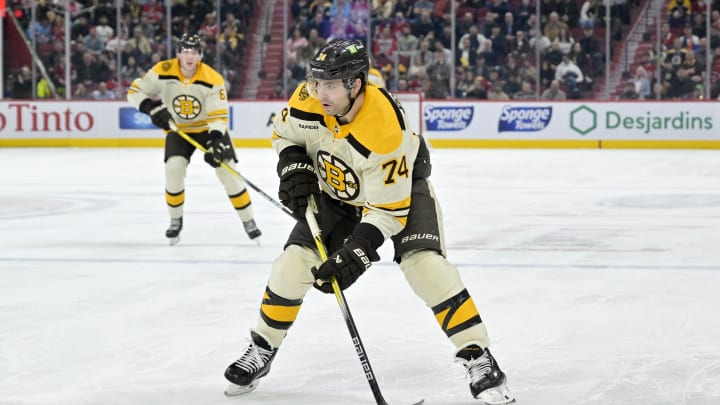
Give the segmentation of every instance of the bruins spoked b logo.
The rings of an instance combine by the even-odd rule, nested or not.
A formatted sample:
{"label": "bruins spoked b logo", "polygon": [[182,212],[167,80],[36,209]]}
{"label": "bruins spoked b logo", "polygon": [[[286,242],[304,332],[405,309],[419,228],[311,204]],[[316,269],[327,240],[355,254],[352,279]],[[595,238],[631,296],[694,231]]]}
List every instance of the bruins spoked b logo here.
{"label": "bruins spoked b logo", "polygon": [[185,120],[193,120],[199,115],[202,110],[202,105],[198,99],[191,95],[179,95],[173,99],[172,106],[175,113],[181,118]]}
{"label": "bruins spoked b logo", "polygon": [[338,198],[344,201],[349,201],[355,199],[358,195],[360,190],[358,182],[358,177],[351,168],[340,159],[324,151],[319,151],[317,158],[319,173],[324,182],[331,187]]}

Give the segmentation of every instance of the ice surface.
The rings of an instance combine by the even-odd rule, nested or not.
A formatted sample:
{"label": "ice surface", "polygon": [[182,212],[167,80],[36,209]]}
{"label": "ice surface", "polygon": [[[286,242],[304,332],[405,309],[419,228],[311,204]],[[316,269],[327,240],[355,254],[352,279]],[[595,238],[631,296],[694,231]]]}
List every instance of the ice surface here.
{"label": "ice surface", "polygon": [[[374,404],[334,296],[311,291],[270,372],[256,392],[240,397],[224,398],[224,368],[239,355],[255,319],[272,260],[278,255],[292,223],[290,218],[252,191],[258,225],[264,233],[260,247],[249,241],[214,175],[198,154],[190,166],[187,179],[185,220],[181,243],[170,248],[163,234],[169,222],[164,205],[162,149],[0,149],[0,405],[191,404]],[[448,248],[489,329],[493,352],[509,377],[508,385],[522,405],[720,404],[720,156],[717,151],[565,150],[441,150],[433,150],[433,181],[444,207]],[[407,286],[387,247],[382,247],[382,260],[345,294],[383,392],[391,405],[426,399],[426,404],[473,404],[461,366],[452,363],[453,347],[440,331],[431,313]],[[239,170],[269,195],[276,196],[275,158],[271,149],[239,149]]]}

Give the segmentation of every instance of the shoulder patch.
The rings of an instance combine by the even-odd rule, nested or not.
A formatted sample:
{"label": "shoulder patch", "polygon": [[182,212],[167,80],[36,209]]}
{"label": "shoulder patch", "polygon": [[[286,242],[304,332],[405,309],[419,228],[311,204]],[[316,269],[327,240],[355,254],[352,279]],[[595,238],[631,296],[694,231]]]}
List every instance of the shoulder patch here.
{"label": "shoulder patch", "polygon": [[310,97],[306,84],[302,84],[302,86],[299,91],[298,96],[298,98],[301,100],[299,101],[304,101],[308,98]]}
{"label": "shoulder patch", "polygon": [[172,65],[170,62],[171,61],[166,61],[162,63],[161,68],[164,71],[169,71]]}

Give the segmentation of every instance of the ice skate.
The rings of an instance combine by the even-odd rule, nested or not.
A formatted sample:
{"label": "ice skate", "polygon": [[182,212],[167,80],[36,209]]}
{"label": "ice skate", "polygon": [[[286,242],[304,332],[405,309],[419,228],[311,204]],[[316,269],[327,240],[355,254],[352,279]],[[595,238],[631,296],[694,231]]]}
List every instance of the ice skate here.
{"label": "ice skate", "polygon": [[487,348],[483,350],[478,344],[469,344],[457,352],[456,357],[456,362],[461,363],[466,369],[470,382],[469,387],[474,398],[479,399],[488,405],[497,405],[513,403],[515,399],[506,386],[506,376],[500,369],[496,361]]}
{"label": "ice skate", "polygon": [[255,240],[259,245],[259,239],[258,239],[261,235],[262,233],[257,226],[254,220],[252,219],[244,222],[243,221],[243,225],[246,232],[248,236],[251,240]]}
{"label": "ice skate", "polygon": [[166,236],[169,240],[170,245],[172,246],[178,243],[180,239],[180,231],[182,230],[183,222],[182,216],[179,218],[172,218],[170,226],[166,231]]}
{"label": "ice skate", "polygon": [[272,362],[277,352],[278,348],[273,348],[269,342],[261,335],[255,331],[251,331],[251,341],[239,359],[227,367],[225,373],[225,377],[230,383],[225,391],[225,396],[232,396],[250,392],[256,389],[259,384],[258,380],[268,374]]}

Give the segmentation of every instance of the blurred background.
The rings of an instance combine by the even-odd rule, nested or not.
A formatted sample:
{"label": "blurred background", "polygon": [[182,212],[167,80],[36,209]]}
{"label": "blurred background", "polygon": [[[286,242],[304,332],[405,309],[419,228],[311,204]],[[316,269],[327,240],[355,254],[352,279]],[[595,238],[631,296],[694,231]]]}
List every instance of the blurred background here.
{"label": "blurred background", "polygon": [[720,95],[720,0],[264,0],[114,0],[0,0],[3,11],[2,97],[8,99],[78,99],[123,100],[131,80],[141,76],[158,61],[174,57],[174,45],[183,33],[198,33],[205,41],[204,61],[223,74],[232,99],[285,99],[306,76],[308,61],[325,41],[337,37],[362,39],[371,51],[371,78],[395,92],[418,92],[428,99],[555,99],[714,99]]}

